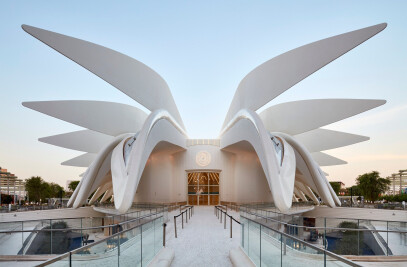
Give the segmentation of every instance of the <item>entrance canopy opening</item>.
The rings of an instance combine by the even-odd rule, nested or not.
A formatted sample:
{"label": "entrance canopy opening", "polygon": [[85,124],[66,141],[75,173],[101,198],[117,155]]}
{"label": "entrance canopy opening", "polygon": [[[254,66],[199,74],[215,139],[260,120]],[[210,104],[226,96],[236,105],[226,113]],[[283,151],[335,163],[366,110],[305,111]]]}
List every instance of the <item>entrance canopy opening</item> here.
{"label": "entrance canopy opening", "polygon": [[219,205],[219,176],[220,178],[219,172],[187,172],[188,186],[188,205]]}

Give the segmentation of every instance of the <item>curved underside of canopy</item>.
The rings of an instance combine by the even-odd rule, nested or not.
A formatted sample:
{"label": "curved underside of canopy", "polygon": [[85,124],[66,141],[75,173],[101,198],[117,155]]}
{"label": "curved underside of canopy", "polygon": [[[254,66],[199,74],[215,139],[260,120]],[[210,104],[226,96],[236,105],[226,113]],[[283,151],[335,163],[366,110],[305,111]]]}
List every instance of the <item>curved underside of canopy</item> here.
{"label": "curved underside of canopy", "polygon": [[38,140],[41,142],[69,149],[91,153],[98,153],[105,145],[111,141],[114,137],[97,132],[89,130],[80,130],[77,131],[61,134],[40,138]]}
{"label": "curved underside of canopy", "polygon": [[69,160],[63,162],[60,164],[66,166],[79,167],[89,167],[92,163],[97,157],[97,154],[91,153],[86,153],[79,156],[73,158]]}
{"label": "curved underside of canopy", "polygon": [[385,100],[348,99],[347,99],[315,99],[311,100],[305,100],[288,102],[272,106],[259,114],[267,130],[275,132],[282,132],[291,135],[295,135],[310,131],[364,112],[377,107],[386,103]]}
{"label": "curved underside of canopy", "polygon": [[48,101],[22,102],[23,106],[76,125],[98,132],[108,135],[115,136],[125,133],[135,133],[139,131],[148,115],[138,108],[124,104],[110,102],[100,101],[68,100],[62,101]]}
{"label": "curved underside of canopy", "polygon": [[358,135],[342,132],[325,129],[317,129],[310,131],[294,136],[297,141],[306,147],[309,152],[316,152],[333,149],[346,146],[351,145],[369,140],[371,138],[364,136]]}

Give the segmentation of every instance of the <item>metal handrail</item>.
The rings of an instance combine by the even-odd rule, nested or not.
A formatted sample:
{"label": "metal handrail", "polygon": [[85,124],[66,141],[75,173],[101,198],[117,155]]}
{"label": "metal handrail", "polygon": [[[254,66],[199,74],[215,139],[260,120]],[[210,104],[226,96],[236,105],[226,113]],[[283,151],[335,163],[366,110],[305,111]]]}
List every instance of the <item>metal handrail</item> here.
{"label": "metal handrail", "polygon": [[244,205],[239,205],[240,210],[243,207],[247,209],[254,209],[263,211],[268,212],[270,212],[284,216],[297,216],[311,218],[321,218],[332,219],[351,220],[358,220],[374,221],[381,222],[400,223],[405,223],[405,221],[390,221],[374,219],[368,219],[352,218],[334,217],[316,217],[295,215],[285,214],[280,212],[268,210],[266,210],[256,207],[251,207],[251,205],[258,205],[256,204],[246,204],[248,205],[242,204]]}
{"label": "metal handrail", "polygon": [[264,219],[268,220],[285,225],[291,227],[303,228],[312,229],[322,229],[331,230],[350,231],[356,231],[365,232],[363,231],[370,232],[381,232],[400,233],[407,233],[407,231],[389,230],[375,230],[356,228],[349,228],[329,227],[319,227],[313,226],[315,227],[309,226],[304,226],[286,223],[287,222],[277,220],[270,217],[265,217],[265,216],[254,213],[253,213],[246,211],[242,211],[248,214],[263,218]]}
{"label": "metal handrail", "polygon": [[[241,215],[241,217],[245,218],[245,219],[253,222],[258,224],[262,227],[264,227],[285,237],[288,238],[292,239],[308,247],[310,247],[316,250],[332,257],[338,260],[355,267],[361,267],[361,265],[357,264],[356,263],[341,256],[331,252],[325,249],[320,248],[312,244],[306,242],[300,239],[283,232],[274,229],[260,222],[251,219]],[[260,232],[261,234],[261,230],[260,228]]]}
{"label": "metal handrail", "polygon": [[153,213],[135,218],[125,221],[119,223],[101,226],[90,227],[84,228],[73,228],[53,229],[49,229],[29,230],[20,230],[4,231],[0,231],[0,234],[8,234],[26,232],[36,232],[34,233],[43,232],[55,232],[60,231],[89,230],[98,229],[109,228],[111,227],[125,224],[145,218],[160,214],[163,212],[156,212],[158,213]]}
{"label": "metal handrail", "polygon": [[222,224],[222,213],[226,214],[225,215],[224,224],[224,229],[226,229],[226,217],[227,215],[230,219],[230,238],[232,238],[232,221],[234,221],[239,224],[242,224],[230,215],[228,214],[227,213],[227,208],[225,212],[224,210],[223,212],[222,207],[221,205],[214,207],[215,214],[219,219],[219,215],[218,211],[220,211],[221,212],[220,221]]}
{"label": "metal handrail", "polygon": [[[38,265],[35,266],[40,267],[46,266],[59,260],[68,256],[70,256],[79,252],[83,250],[89,249],[89,248],[94,246],[103,242],[107,239],[113,238],[127,232],[142,226],[164,216],[162,215],[158,217],[156,217],[156,218],[138,225],[126,230],[117,233],[109,236],[108,237],[90,244],[81,247],[65,253],[44,262]],[[165,228],[164,223],[163,226]]]}
{"label": "metal handrail", "polygon": [[159,208],[163,209],[163,211],[170,206],[164,206],[162,207],[158,207],[143,209],[135,211],[128,212],[126,213],[113,215],[109,215],[93,217],[74,217],[76,218],[68,217],[63,218],[47,219],[28,220],[12,221],[9,222],[5,221],[0,221],[0,224],[7,223],[14,223],[27,222],[31,222],[38,221],[39,222],[47,220],[64,220],[83,219],[90,218],[95,219],[99,218],[103,219],[108,218],[120,216],[124,216],[130,214],[140,212],[147,210],[150,210],[155,209]]}
{"label": "metal handrail", "polygon": [[[177,238],[177,231],[176,222],[176,218],[180,216],[182,217],[182,230],[184,227],[184,218],[183,214],[186,213],[186,223],[188,223],[188,210],[189,212],[189,217],[190,219],[193,214],[193,210],[194,206],[189,206],[183,205],[187,208],[184,211],[180,212],[180,214],[174,216],[174,228],[175,238]],[[181,210],[181,205],[180,208]],[[192,215],[191,213],[192,210]]]}

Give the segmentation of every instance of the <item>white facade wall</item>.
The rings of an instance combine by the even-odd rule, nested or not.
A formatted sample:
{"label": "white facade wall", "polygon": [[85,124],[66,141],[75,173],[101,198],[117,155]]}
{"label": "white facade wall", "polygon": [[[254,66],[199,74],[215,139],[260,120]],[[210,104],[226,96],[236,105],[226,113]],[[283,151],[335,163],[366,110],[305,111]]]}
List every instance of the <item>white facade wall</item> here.
{"label": "white facade wall", "polygon": [[[220,173],[220,201],[245,202],[251,202],[272,201],[271,193],[264,173],[257,156],[254,152],[241,151],[237,154],[230,152],[220,150],[220,147],[215,145],[190,145],[187,150],[174,153],[170,152],[157,152],[152,154],[149,159],[145,168],[134,200],[137,202],[153,202],[158,203],[187,201],[187,172],[212,171]],[[211,157],[210,163],[206,166],[201,166],[196,163],[196,155],[202,151],[208,152]]]}

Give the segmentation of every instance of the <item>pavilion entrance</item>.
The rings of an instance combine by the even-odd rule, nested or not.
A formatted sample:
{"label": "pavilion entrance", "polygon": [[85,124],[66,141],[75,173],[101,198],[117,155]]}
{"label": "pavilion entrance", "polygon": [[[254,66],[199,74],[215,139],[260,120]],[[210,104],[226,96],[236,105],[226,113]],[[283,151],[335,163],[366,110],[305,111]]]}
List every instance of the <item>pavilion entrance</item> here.
{"label": "pavilion entrance", "polygon": [[220,200],[220,192],[219,188],[220,184],[219,182],[220,172],[214,172],[209,171],[209,172],[187,172],[188,186],[188,205],[218,205]]}

